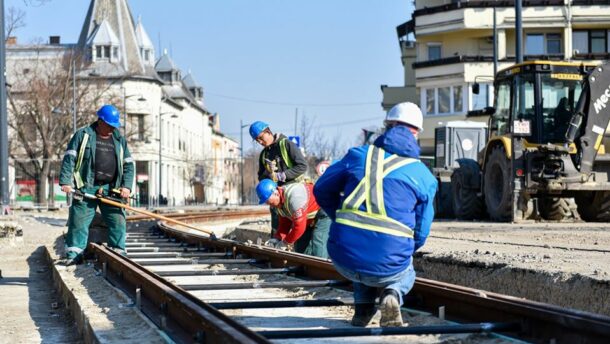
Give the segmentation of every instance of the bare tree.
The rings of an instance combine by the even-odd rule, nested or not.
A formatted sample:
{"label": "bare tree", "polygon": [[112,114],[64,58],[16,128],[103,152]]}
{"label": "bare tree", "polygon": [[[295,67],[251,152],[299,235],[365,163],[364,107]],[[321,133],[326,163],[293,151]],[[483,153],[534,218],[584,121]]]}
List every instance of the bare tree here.
{"label": "bare tree", "polygon": [[11,6],[8,10],[5,17],[5,41],[15,33],[15,31],[25,26],[25,13],[23,10],[13,6]]}
{"label": "bare tree", "polygon": [[346,149],[345,144],[341,140],[341,136],[339,132],[334,135],[329,135],[322,131],[319,126],[313,124],[317,122],[315,116],[304,115],[301,119],[300,127],[300,131],[302,147],[304,148],[306,160],[308,164],[308,173],[310,177],[315,178],[317,177],[315,170],[315,168],[320,161],[341,157],[344,154]]}
{"label": "bare tree", "polygon": [[[60,162],[73,131],[72,118],[70,110],[72,101],[74,84],[71,79],[73,65],[80,66],[80,57],[75,51],[67,51],[65,55],[54,58],[40,58],[42,52],[35,54],[35,58],[12,61],[7,69],[11,86],[8,99],[10,138],[9,154],[16,166],[36,182],[36,199],[38,203],[46,204],[46,192],[52,164]],[[76,100],[78,112],[76,116],[78,127],[86,125],[94,120],[95,111],[102,101],[116,102],[109,90],[112,84],[103,79],[80,79],[76,91]],[[72,59],[77,62],[72,65]]]}

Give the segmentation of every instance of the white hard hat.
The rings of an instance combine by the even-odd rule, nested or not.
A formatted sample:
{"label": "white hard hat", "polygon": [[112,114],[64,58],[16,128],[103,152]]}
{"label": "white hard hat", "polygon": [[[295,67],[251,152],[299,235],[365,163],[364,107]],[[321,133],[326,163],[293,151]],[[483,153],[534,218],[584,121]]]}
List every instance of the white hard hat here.
{"label": "white hard hat", "polygon": [[420,132],[423,131],[423,117],[422,113],[420,109],[416,104],[409,102],[404,102],[396,105],[389,110],[386,116],[385,122],[386,126],[389,121],[395,121],[410,125],[420,130]]}

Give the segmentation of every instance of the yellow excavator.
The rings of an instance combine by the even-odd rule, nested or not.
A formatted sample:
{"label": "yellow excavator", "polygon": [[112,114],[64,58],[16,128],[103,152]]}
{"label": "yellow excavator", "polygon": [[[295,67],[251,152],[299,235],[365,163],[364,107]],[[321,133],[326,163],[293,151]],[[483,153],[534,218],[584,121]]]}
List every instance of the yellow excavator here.
{"label": "yellow excavator", "polygon": [[[581,218],[586,221],[610,221],[610,154],[606,154],[606,132],[610,119],[610,63],[597,65],[578,62],[530,61],[499,71],[495,77],[494,86],[495,94],[494,107],[469,112],[468,117],[489,116],[487,143],[476,159],[460,159],[451,177],[453,211],[459,219],[489,218],[494,221],[507,221],[516,222],[537,217],[549,220],[560,220],[571,211],[569,200],[573,199]],[[478,91],[475,83],[472,92]]]}

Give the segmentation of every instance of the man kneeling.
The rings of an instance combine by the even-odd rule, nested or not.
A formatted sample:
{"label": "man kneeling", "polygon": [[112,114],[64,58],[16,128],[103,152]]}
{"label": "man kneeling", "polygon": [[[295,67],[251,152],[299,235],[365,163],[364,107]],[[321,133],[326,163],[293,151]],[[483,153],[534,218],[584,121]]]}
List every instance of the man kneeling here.
{"label": "man kneeling", "polygon": [[367,326],[376,312],[375,303],[378,288],[383,290],[380,297],[381,327],[402,326],[401,307],[404,295],[408,293],[414,284],[415,278],[412,262],[412,254],[423,245],[427,237],[434,215],[433,203],[437,185],[436,180],[425,165],[418,160],[420,150],[416,140],[418,134],[422,129],[422,114],[418,107],[411,103],[401,103],[390,110],[386,118],[386,132],[375,141],[374,145],[367,145],[350,149],[340,162],[331,165],[315,184],[314,193],[319,204],[327,213],[332,220],[328,245],[329,254],[338,272],[353,282],[355,305],[355,313],[351,323],[355,326]]}
{"label": "man kneeling", "polygon": [[261,205],[265,203],[277,209],[279,217],[279,226],[274,238],[268,241],[266,245],[281,248],[285,248],[293,244],[296,252],[307,254],[323,258],[328,258],[326,246],[330,224],[330,220],[324,211],[318,205],[313,194],[313,183],[297,182],[278,187],[276,183],[269,179],[263,179],[257,186],[256,191]]}

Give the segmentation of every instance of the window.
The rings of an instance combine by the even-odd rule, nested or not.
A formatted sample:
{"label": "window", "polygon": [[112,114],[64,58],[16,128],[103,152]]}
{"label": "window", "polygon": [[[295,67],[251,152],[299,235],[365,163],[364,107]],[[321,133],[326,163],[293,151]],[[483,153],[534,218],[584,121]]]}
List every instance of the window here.
{"label": "window", "polygon": [[426,113],[429,114],[434,114],[436,113],[435,108],[435,89],[426,89]]}
{"label": "window", "polygon": [[463,87],[461,86],[454,86],[453,89],[453,102],[454,106],[452,112],[457,113],[462,112],[464,111],[463,106]]}
{"label": "window", "polygon": [[97,46],[96,49],[96,57],[99,58],[97,59],[102,58],[102,46]]}
{"label": "window", "polygon": [[525,54],[530,55],[538,55],[557,54],[561,54],[562,49],[561,44],[561,34],[555,33],[541,34],[543,33],[531,33],[526,36]]}
{"label": "window", "polygon": [[574,31],[572,36],[573,40],[573,49],[578,51],[579,54],[585,54],[589,53],[588,31]]}
{"label": "window", "polygon": [[510,109],[511,91],[511,87],[509,82],[502,82],[498,87],[496,101],[496,110],[494,114],[491,119],[491,130],[496,132],[494,135],[502,135],[507,133]]}
{"label": "window", "polygon": [[112,49],[113,53],[112,57],[115,59],[118,59],[118,47],[113,47]]}
{"label": "window", "polygon": [[546,53],[549,54],[561,54],[562,50],[561,43],[561,35],[559,34],[547,34],[546,37]]}
{"label": "window", "polygon": [[489,100],[488,91],[489,85],[487,84],[480,84],[479,93],[480,94],[472,94],[472,103],[471,110],[479,110],[489,106]]}
{"label": "window", "polygon": [[105,46],[103,47],[104,49],[104,54],[103,58],[109,58],[110,56],[110,46]]}
{"label": "window", "polygon": [[526,38],[526,42],[525,53],[528,55],[545,55],[544,48],[544,34],[527,34]]}
{"label": "window", "polygon": [[429,43],[428,46],[428,60],[436,60],[441,59],[441,45],[438,43]]}
{"label": "window", "polygon": [[443,115],[463,113],[465,111],[463,97],[463,85],[457,85],[455,86],[450,86],[425,89],[421,95],[420,101],[425,112],[426,115]]}
{"label": "window", "polygon": [[441,114],[445,114],[451,112],[451,88],[449,87],[441,87],[443,88],[438,88],[438,112]]}
{"label": "window", "polygon": [[145,50],[144,53],[144,59],[147,63],[150,59],[150,50]]}
{"label": "window", "polygon": [[606,35],[607,31],[605,30],[592,30],[590,33],[590,52],[593,53],[603,53],[607,52],[606,41]]}

